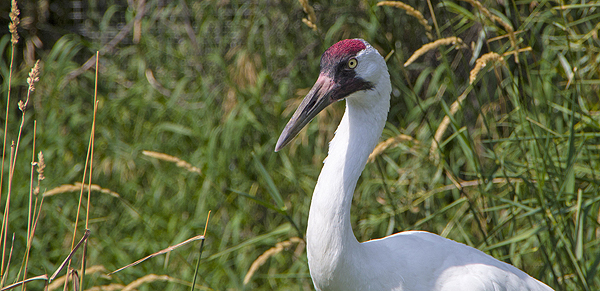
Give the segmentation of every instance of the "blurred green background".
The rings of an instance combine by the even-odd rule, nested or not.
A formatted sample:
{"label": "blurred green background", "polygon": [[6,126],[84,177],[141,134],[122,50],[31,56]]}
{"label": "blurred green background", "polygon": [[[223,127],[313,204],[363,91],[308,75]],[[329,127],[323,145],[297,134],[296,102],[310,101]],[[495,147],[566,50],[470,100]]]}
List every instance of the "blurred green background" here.
{"label": "blurred green background", "polygon": [[[25,256],[34,119],[37,123],[36,151],[42,150],[47,164],[40,194],[82,180],[92,123],[95,70],[84,64],[100,50],[92,183],[119,195],[91,192],[87,266],[103,266],[103,271],[86,273],[84,289],[112,286],[117,290],[150,274],[169,277],[147,277],[136,290],[187,290],[192,280],[200,242],[191,243],[108,277],[104,274],[203,232],[208,211],[212,210],[198,275],[199,290],[312,290],[302,239],[305,230],[311,194],[332,136],[345,108],[342,101],[318,116],[288,148],[274,154],[275,143],[288,118],[318,75],[320,56],[325,49],[341,39],[361,37],[387,57],[393,87],[391,111],[381,141],[404,134],[413,138],[395,142],[366,167],[353,200],[352,218],[355,234],[362,241],[412,229],[427,230],[483,250],[520,268],[558,290],[599,290],[600,253],[599,179],[600,167],[600,39],[600,3],[582,1],[480,1],[486,9],[511,27],[514,32],[469,1],[404,1],[422,13],[432,29],[430,38],[420,21],[398,8],[377,6],[377,1],[309,1],[306,11],[299,1],[190,1],[134,0],[125,1],[18,1],[21,10],[20,39],[15,47],[8,122],[5,116],[11,48],[8,26],[9,0],[1,3],[0,63],[2,132],[7,123],[7,161],[10,154],[10,140],[17,140],[22,114],[16,104],[27,97],[27,75],[38,58],[42,72],[26,111],[11,193],[6,259],[12,245],[11,267],[3,276],[4,286],[24,278],[19,272]],[[69,253],[79,200],[78,190],[45,197],[30,252],[27,277],[53,273]],[[462,38],[464,46],[445,45],[430,51],[405,68],[403,64],[412,53],[428,42],[451,36]],[[505,54],[503,63],[488,63],[471,86],[468,77],[478,58],[491,51],[501,54],[525,48],[517,57]],[[142,153],[145,149],[178,157],[201,170],[201,175]],[[438,144],[432,137],[460,95],[465,96]],[[291,239],[280,251],[267,258],[243,284],[251,265],[265,251]],[[8,165],[6,161],[1,199],[4,210],[8,189]],[[302,21],[309,18],[314,8],[316,31]],[[77,240],[82,236],[85,218],[79,216]],[[76,252],[72,267],[80,268],[81,251]],[[30,290],[42,289],[43,280],[28,284]]]}

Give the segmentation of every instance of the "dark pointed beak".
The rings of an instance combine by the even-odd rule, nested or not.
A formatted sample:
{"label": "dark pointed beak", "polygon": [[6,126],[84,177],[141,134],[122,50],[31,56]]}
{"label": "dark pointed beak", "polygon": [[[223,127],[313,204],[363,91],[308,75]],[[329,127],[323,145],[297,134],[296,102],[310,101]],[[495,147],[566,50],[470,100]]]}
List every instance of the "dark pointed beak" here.
{"label": "dark pointed beak", "polygon": [[320,74],[316,82],[309,92],[305,97],[285,127],[278,140],[276,145],[275,152],[277,152],[285,146],[320,112],[329,105],[336,101],[332,96],[338,87],[330,77],[324,74]]}

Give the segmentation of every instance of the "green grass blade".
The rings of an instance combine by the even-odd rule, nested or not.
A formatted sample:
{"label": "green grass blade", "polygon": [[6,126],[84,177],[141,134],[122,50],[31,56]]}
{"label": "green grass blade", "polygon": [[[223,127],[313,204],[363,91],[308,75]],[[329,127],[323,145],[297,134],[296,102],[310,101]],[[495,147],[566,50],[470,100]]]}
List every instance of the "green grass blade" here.
{"label": "green grass blade", "polygon": [[264,166],[257,157],[257,156],[253,154],[253,159],[255,166],[258,170],[260,175],[267,184],[267,190],[271,197],[275,202],[278,208],[283,211],[287,209],[285,205],[282,197],[272,178],[267,171]]}

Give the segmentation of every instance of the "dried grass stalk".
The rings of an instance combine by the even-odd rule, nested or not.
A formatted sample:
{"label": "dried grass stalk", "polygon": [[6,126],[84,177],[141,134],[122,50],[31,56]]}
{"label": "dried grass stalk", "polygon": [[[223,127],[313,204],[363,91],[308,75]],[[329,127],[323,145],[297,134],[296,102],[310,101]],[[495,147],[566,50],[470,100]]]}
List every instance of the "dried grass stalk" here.
{"label": "dried grass stalk", "polygon": [[[484,182],[481,180],[473,180],[465,181],[462,180],[458,181],[452,181],[455,183],[434,189],[433,188],[434,193],[439,193],[456,189],[460,190],[466,187],[473,187],[478,186]],[[523,182],[523,179],[519,178],[493,178],[490,183],[496,184],[519,183]],[[530,182],[536,183],[536,180],[530,180]]]}
{"label": "dried grass stalk", "polygon": [[[53,291],[61,287],[64,283],[67,275],[63,275],[63,276],[57,278],[50,283],[47,288],[47,291]],[[101,265],[95,265],[86,269],[86,274],[91,274],[99,272],[104,272],[107,270]]]}
{"label": "dried grass stalk", "polygon": [[[43,197],[47,197],[52,196],[63,193],[70,192],[80,191],[82,186],[81,182],[77,182],[73,184],[65,184],[52,189],[48,191],[43,194]],[[91,186],[91,190],[96,191],[107,194],[116,198],[120,198],[121,196],[117,193],[109,189],[103,188],[102,189],[99,185],[93,184]]]}
{"label": "dried grass stalk", "polygon": [[155,78],[151,69],[146,69],[145,74],[147,80],[152,87],[153,88],[164,96],[169,97],[171,96],[171,91],[168,89],[162,86],[162,84]]}
{"label": "dried grass stalk", "polygon": [[41,280],[47,281],[48,278],[46,274],[45,274],[38,276],[29,278],[22,281],[20,281],[4,287],[1,289],[2,291],[6,290],[10,290],[28,283],[32,281]]}
{"label": "dried grass stalk", "polygon": [[471,85],[476,79],[477,75],[488,63],[492,62],[496,63],[497,62],[503,62],[504,60],[503,56],[500,55],[494,52],[490,52],[481,56],[481,57],[476,60],[476,64],[474,68],[471,70],[469,80]]}
{"label": "dried grass stalk", "polygon": [[402,134],[401,134],[397,136],[390,138],[385,141],[378,144],[369,156],[367,163],[368,162],[373,162],[377,156],[378,156],[384,152],[387,148],[394,146],[404,141],[419,142],[415,140],[410,136]]}
{"label": "dried grass stalk", "polygon": [[448,45],[452,44],[453,45],[457,44],[463,47],[465,46],[464,42],[458,37],[453,36],[448,38],[439,39],[435,41],[424,45],[420,48],[415,51],[411,56],[404,64],[405,67],[412,63],[421,56],[429,51],[434,49],[442,45]]}
{"label": "dried grass stalk", "polygon": [[533,49],[529,46],[524,48],[516,50],[517,51],[512,51],[504,53],[502,56],[505,57],[512,55],[515,55],[516,52],[517,54],[523,52],[530,51]]}
{"label": "dried grass stalk", "polygon": [[123,288],[122,291],[130,291],[134,290],[143,284],[146,283],[157,281],[167,281],[174,282],[182,284],[185,284],[185,282],[179,279],[174,278],[167,275],[162,275],[150,274],[145,276],[144,276],[132,282]]}
{"label": "dried grass stalk", "polygon": [[[32,241],[34,236],[37,223],[37,218],[34,219],[35,214],[38,203],[36,202],[38,201],[37,196],[34,204],[33,199],[34,192],[37,195],[39,192],[39,186],[34,189],[34,169],[38,164],[35,160],[35,151],[37,131],[37,123],[34,119],[33,130],[32,155],[31,169],[30,174],[30,183],[29,200],[27,220],[27,236],[25,256],[23,265],[24,269],[23,274],[23,286],[20,290],[25,291],[26,289],[27,278],[30,254]],[[43,202],[43,196],[39,209],[41,212],[41,205]],[[38,213],[38,219],[40,214]]]}
{"label": "dried grass stalk", "polygon": [[83,236],[78,243],[74,246],[69,254],[62,263],[57,269],[50,277],[48,280],[49,283],[51,283],[64,267],[69,263],[71,258],[74,254],[79,248],[87,239],[91,233],[89,229],[86,229]]}
{"label": "dried grass stalk", "polygon": [[453,115],[457,112],[467,95],[468,91],[465,91],[458,97],[456,101],[452,103],[449,114],[444,117],[442,121],[438,127],[434,136],[434,140],[432,143],[430,150],[430,158],[436,161],[440,160],[439,159],[439,153],[437,152],[438,146],[444,134],[450,123],[450,119],[449,115]]}
{"label": "dried grass stalk", "polygon": [[297,244],[303,248],[304,246],[304,241],[297,237],[293,237],[289,239],[289,240],[277,243],[276,246],[269,249],[259,256],[252,264],[243,281],[244,285],[248,284],[253,274],[257,271],[259,267],[263,265],[267,260],[269,258],[292,246],[293,244]]}
{"label": "dried grass stalk", "polygon": [[207,229],[210,217],[211,211],[210,209],[208,212],[207,219],[205,225],[204,231],[202,237],[204,238],[201,240],[200,247],[198,253],[198,257],[194,271],[194,273],[191,287],[193,291],[194,290],[196,285],[196,281],[198,273],[200,263],[202,256],[203,248],[206,236]]}
{"label": "dried grass stalk", "polygon": [[113,283],[113,284],[97,286],[92,287],[88,289],[85,290],[87,291],[116,291],[124,289],[125,286],[121,284],[119,284]]}
{"label": "dried grass stalk", "polygon": [[[9,162],[9,170],[7,194],[2,226],[0,233],[0,237],[2,241],[2,257],[0,265],[0,274],[4,274],[0,280],[0,286],[3,286],[7,277],[4,276],[9,269],[13,246],[11,244],[11,247],[5,269],[6,238],[10,212],[10,204],[12,192],[12,185],[17,158],[25,120],[25,112],[33,89],[33,85],[39,78],[39,62],[36,62],[29,75],[30,77],[26,80],[30,85],[25,102],[19,99],[18,106],[22,113],[16,143],[13,141],[11,145],[11,152]],[[0,187],[2,186],[4,163],[4,152],[6,144],[6,134],[4,134],[4,139],[2,165],[2,173],[0,179]],[[9,84],[12,77],[12,65],[15,45],[13,44],[11,52],[11,61],[9,77]],[[16,19],[16,15],[18,15],[18,9],[11,15]],[[16,10],[16,1],[13,1],[13,10]],[[9,86],[9,94],[7,98],[7,104],[10,97],[10,84]],[[8,120],[8,107],[7,105],[6,117]],[[5,131],[6,132],[8,122],[6,120]],[[34,121],[34,137],[35,135],[35,123]],[[14,233],[13,235],[13,243],[14,241]]]}
{"label": "dried grass stalk", "polygon": [[134,266],[156,256],[170,252],[175,249],[188,243],[194,241],[204,239],[204,235],[197,235],[178,244],[171,246],[147,256],[134,262],[129,264],[114,271],[108,274],[109,276],[116,273],[121,271],[129,267]]}
{"label": "dried grass stalk", "polygon": [[179,167],[198,174],[201,174],[201,170],[198,168],[193,166],[189,163],[174,156],[169,155],[162,153],[151,151],[144,150],[142,153],[147,156],[166,161],[174,163]]}
{"label": "dried grass stalk", "polygon": [[405,10],[408,15],[415,17],[424,28],[425,28],[428,39],[433,39],[432,31],[432,27],[428,23],[428,22],[424,17],[421,12],[409,5],[399,1],[383,1],[378,3],[377,2],[377,6],[386,6],[398,8]]}

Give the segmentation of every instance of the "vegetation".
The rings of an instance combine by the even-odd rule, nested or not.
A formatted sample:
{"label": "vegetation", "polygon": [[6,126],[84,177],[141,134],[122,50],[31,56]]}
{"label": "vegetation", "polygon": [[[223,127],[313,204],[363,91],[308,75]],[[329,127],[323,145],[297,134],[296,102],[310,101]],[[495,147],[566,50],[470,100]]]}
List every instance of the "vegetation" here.
{"label": "vegetation", "polygon": [[[321,114],[289,147],[278,153],[273,152],[277,137],[301,98],[317,77],[320,54],[339,39],[362,37],[386,55],[393,86],[392,106],[381,144],[359,181],[352,208],[354,231],[359,240],[378,238],[401,230],[424,229],[472,246],[520,268],[558,290],[599,290],[600,253],[600,40],[600,4],[583,1],[404,1],[405,5],[365,0],[353,5],[335,1],[144,1],[81,1],[83,8],[69,12],[67,1],[22,1],[19,26],[9,16],[9,4],[2,5],[2,35],[0,39],[2,91],[2,136],[6,138],[2,186],[2,286],[46,274],[26,285],[30,290],[40,290],[89,228],[86,246],[75,251],[70,266],[80,271],[83,253],[88,268],[78,289],[190,290],[201,241],[189,243],[108,276],[110,272],[207,231],[195,288],[202,290],[312,290],[303,241],[311,195],[331,137],[344,110],[343,101]],[[39,181],[31,162],[40,168],[39,152],[43,152],[45,179]],[[91,200],[79,183],[91,173]],[[39,58],[39,81],[29,74]],[[11,35],[10,22],[21,37],[11,43]],[[99,50],[97,85],[94,57]],[[58,278],[48,288],[63,288]],[[21,112],[17,103],[29,99]],[[92,136],[94,153],[87,153]],[[209,209],[213,212],[205,229]],[[11,140],[19,149],[12,151]]]}

